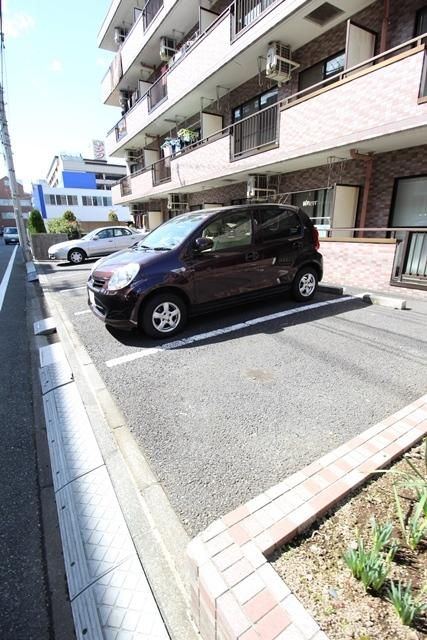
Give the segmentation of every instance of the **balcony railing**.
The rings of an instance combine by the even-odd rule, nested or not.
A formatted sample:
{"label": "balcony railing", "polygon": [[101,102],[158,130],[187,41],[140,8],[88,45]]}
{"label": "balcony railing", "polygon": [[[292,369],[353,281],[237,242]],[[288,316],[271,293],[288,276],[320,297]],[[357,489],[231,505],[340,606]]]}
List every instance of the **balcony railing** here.
{"label": "balcony railing", "polygon": [[279,127],[279,109],[277,104],[265,109],[236,123],[231,127],[230,132],[232,137],[231,152],[231,160],[236,159],[246,154],[250,154],[258,151],[267,145],[271,145],[278,144]]}
{"label": "balcony railing", "polygon": [[126,119],[124,116],[117,124],[115,128],[115,134],[116,140],[117,142],[127,135],[127,128]]}
{"label": "balcony railing", "polygon": [[163,0],[148,0],[145,5],[143,9],[143,23],[144,31],[146,31],[151,23],[154,19],[163,6]]}
{"label": "balcony railing", "polygon": [[160,160],[152,165],[152,178],[153,186],[156,186],[171,180],[171,172],[170,157],[165,157]]}
{"label": "balcony railing", "polygon": [[120,192],[122,197],[127,196],[132,194],[131,176],[126,176],[119,181],[120,187]]}
{"label": "balcony railing", "polygon": [[235,0],[232,9],[232,35],[234,36],[254,22],[269,6],[273,4],[276,0]]}
{"label": "balcony railing", "polygon": [[398,238],[390,283],[391,285],[408,287],[427,290],[427,228],[421,228],[419,229],[413,229],[399,230]]}
{"label": "balcony railing", "polygon": [[165,73],[151,86],[147,94],[148,100],[148,111],[151,111],[165,99],[167,98],[167,73]]}

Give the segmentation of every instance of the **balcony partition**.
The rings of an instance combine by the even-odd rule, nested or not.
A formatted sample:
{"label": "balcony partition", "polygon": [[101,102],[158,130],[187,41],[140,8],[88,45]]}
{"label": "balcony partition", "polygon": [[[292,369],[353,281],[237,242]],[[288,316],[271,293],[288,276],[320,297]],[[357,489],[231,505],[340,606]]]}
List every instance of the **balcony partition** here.
{"label": "balcony partition", "polygon": [[278,144],[279,129],[279,109],[277,104],[276,104],[242,120],[234,124],[231,129],[231,160],[234,160],[245,155],[257,152],[267,145],[271,146]]}
{"label": "balcony partition", "polygon": [[424,53],[424,57],[422,73],[421,78],[419,98],[419,100],[423,102],[427,101],[427,49]]}
{"label": "balcony partition", "polygon": [[122,197],[124,197],[132,194],[132,185],[130,176],[125,176],[127,177],[122,178],[119,183],[120,185],[120,192]]}

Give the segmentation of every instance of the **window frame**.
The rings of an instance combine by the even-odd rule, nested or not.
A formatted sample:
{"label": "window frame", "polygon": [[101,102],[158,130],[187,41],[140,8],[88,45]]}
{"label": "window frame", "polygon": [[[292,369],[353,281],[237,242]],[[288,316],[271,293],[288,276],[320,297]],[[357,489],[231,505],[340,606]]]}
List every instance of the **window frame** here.
{"label": "window frame", "polygon": [[293,241],[304,236],[304,223],[297,211],[294,210],[287,207],[280,207],[272,205],[267,207],[260,207],[255,210],[260,214],[266,211],[273,211],[286,213],[290,216],[295,216],[299,222],[299,230],[296,234],[282,235],[277,235],[273,237],[265,237],[262,225],[263,223],[257,223],[255,233],[256,241],[258,241],[266,244],[281,243],[288,240]]}
{"label": "window frame", "polygon": [[423,7],[419,8],[416,12],[415,16],[414,31],[414,36],[412,37],[417,37],[422,34],[418,32],[418,26],[421,21],[421,17],[425,12],[426,20],[427,22],[427,4]]}
{"label": "window frame", "polygon": [[235,112],[239,109],[243,109],[243,108],[256,100],[258,107],[254,114],[257,113],[263,109],[269,107],[261,106],[261,98],[275,90],[276,92],[276,105],[278,101],[278,87],[272,87],[272,88],[262,92],[259,94],[232,108],[232,123],[234,124],[239,122],[249,116],[242,116],[236,120]]}
{"label": "window frame", "polygon": [[[305,72],[312,70],[314,67],[321,66],[322,70],[322,78],[317,82],[322,82],[325,84],[322,86],[326,86],[325,80],[326,81],[331,78],[335,75],[344,71],[345,67],[345,48],[333,54],[307,67],[299,72],[298,77],[298,92],[308,90],[311,86],[315,86],[316,82],[312,85],[302,88],[301,85],[301,80]],[[341,56],[344,56],[344,63],[341,71],[337,71],[326,76],[326,67],[329,62]]]}

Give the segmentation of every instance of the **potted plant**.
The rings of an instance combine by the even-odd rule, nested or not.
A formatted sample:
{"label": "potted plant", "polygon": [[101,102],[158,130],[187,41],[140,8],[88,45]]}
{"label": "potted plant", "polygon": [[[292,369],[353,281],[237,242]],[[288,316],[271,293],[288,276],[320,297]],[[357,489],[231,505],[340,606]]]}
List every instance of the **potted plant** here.
{"label": "potted plant", "polygon": [[198,135],[194,130],[187,128],[181,128],[177,133],[178,137],[185,143],[190,144],[194,142],[198,139]]}

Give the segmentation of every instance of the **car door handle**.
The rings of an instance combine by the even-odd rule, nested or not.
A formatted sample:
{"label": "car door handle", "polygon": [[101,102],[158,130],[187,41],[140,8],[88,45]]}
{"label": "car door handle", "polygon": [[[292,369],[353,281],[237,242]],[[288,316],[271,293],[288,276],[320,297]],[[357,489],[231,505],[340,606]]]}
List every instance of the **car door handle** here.
{"label": "car door handle", "polygon": [[254,251],[246,254],[246,261],[254,261],[258,260],[259,256],[259,253],[255,251]]}

